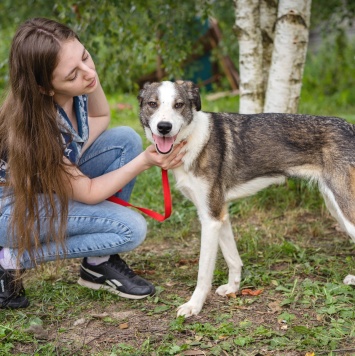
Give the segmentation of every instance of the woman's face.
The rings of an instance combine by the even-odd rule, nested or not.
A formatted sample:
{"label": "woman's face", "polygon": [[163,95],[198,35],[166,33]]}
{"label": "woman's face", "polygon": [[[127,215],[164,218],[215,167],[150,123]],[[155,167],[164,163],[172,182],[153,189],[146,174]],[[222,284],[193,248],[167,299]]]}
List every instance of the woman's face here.
{"label": "woman's face", "polygon": [[95,65],[89,53],[77,39],[62,42],[62,47],[59,56],[59,61],[57,67],[54,69],[52,77],[52,83],[54,94],[54,100],[61,106],[61,102],[65,102],[69,99],[75,96],[92,93],[96,88],[98,84],[98,79],[95,69]]}

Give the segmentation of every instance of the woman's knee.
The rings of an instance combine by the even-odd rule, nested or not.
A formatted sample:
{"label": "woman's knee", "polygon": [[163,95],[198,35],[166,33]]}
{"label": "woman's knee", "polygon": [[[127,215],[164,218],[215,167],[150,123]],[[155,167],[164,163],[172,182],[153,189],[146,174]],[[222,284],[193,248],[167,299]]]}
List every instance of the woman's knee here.
{"label": "woman's knee", "polygon": [[126,222],[126,224],[130,224],[127,227],[129,231],[129,236],[128,241],[125,248],[126,251],[130,251],[142,244],[146,237],[147,233],[147,223],[144,217],[140,214],[132,210],[132,214],[130,220],[129,218],[129,223]]}

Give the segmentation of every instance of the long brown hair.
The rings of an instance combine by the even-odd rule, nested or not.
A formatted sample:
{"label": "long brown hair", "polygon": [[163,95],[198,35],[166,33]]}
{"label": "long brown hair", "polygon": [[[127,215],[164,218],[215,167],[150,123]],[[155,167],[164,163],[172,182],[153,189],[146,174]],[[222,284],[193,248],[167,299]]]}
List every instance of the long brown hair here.
{"label": "long brown hair", "polygon": [[[57,110],[51,92],[53,88],[51,83],[53,71],[57,65],[62,42],[79,38],[73,31],[64,25],[48,19],[40,18],[34,18],[23,23],[18,29],[13,39],[9,59],[9,84],[8,93],[0,110],[0,151],[1,157],[7,157],[9,171],[7,181],[10,194],[13,198],[13,207],[9,234],[13,240],[13,244],[18,250],[19,259],[26,250],[33,262],[38,261],[43,243],[47,243],[51,240],[56,242],[57,248],[64,247],[65,232],[68,213],[68,179],[63,158],[63,143],[57,120]],[[48,226],[41,226],[39,216],[39,209],[44,209],[48,220]],[[48,232],[44,239],[39,234],[44,229]]]}

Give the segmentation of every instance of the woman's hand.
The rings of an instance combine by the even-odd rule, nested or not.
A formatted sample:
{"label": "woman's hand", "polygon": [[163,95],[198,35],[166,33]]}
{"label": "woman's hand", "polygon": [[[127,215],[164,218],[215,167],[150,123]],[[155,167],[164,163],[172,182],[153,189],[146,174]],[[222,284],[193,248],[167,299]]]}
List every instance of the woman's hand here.
{"label": "woman's hand", "polygon": [[115,193],[121,189],[139,174],[153,166],[158,166],[166,170],[179,167],[182,163],[182,159],[185,153],[184,147],[185,141],[175,146],[173,150],[169,155],[157,154],[154,144],[150,146],[134,159],[123,166],[115,170],[98,177],[91,179],[81,173],[79,169],[68,161],[67,167],[70,184],[68,184],[68,191],[71,195],[72,199],[88,204],[97,204]]}
{"label": "woman's hand", "polygon": [[179,167],[182,163],[182,159],[185,154],[185,150],[183,148],[186,143],[184,140],[174,147],[171,153],[167,155],[159,154],[156,150],[154,145],[150,145],[143,153],[149,167],[154,166],[158,166],[165,170],[172,169]]}

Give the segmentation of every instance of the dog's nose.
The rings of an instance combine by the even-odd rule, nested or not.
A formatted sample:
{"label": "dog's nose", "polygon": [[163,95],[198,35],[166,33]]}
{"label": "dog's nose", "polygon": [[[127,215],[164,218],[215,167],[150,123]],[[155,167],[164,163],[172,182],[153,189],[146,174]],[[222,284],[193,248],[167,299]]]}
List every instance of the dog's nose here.
{"label": "dog's nose", "polygon": [[157,126],[159,133],[163,134],[164,135],[168,134],[171,130],[172,128],[172,124],[170,122],[162,121],[163,122],[159,122]]}

